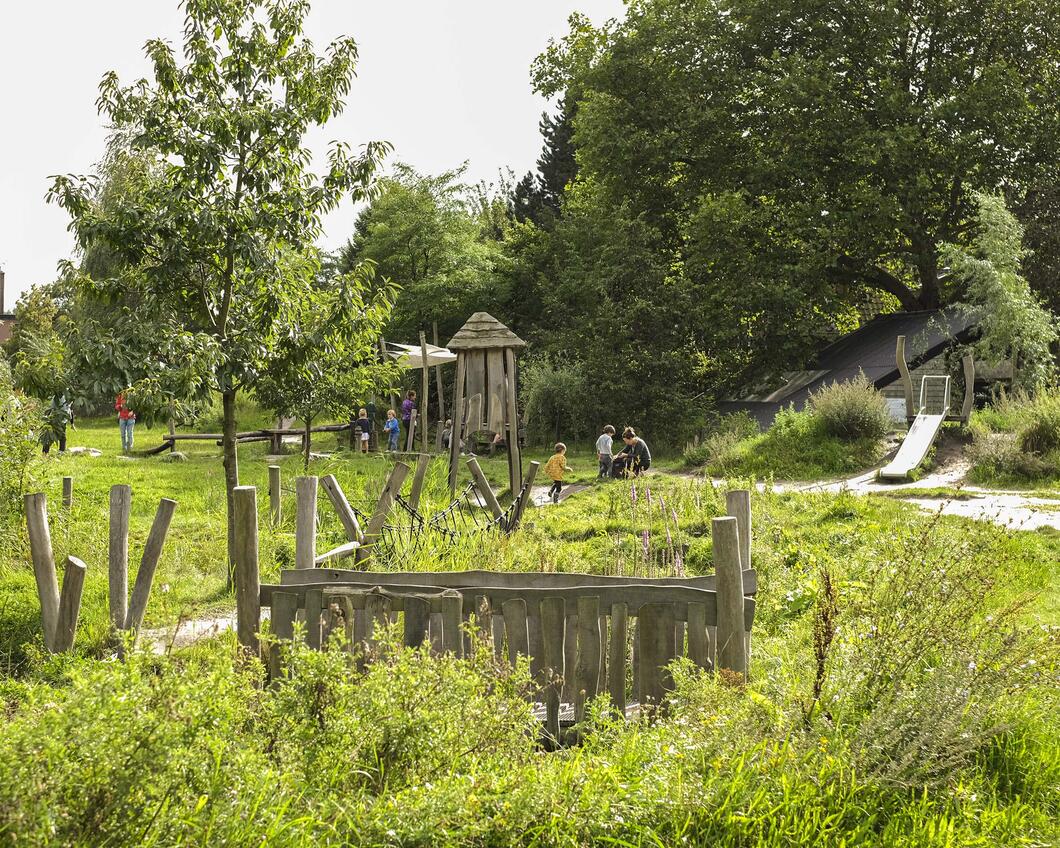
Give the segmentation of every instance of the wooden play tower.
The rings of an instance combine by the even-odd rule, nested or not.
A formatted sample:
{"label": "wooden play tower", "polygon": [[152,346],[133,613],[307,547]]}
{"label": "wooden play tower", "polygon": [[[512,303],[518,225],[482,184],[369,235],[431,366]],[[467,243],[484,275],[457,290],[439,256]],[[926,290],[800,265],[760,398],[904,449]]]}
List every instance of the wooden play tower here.
{"label": "wooden play tower", "polygon": [[525,342],[486,312],[474,313],[448,343],[448,349],[457,354],[453,424],[450,446],[449,486],[452,494],[456,491],[461,441],[475,433],[484,431],[504,436],[508,456],[510,491],[515,495],[522,487],[522,466],[518,439],[519,421],[516,399],[516,370],[515,349],[525,347]]}

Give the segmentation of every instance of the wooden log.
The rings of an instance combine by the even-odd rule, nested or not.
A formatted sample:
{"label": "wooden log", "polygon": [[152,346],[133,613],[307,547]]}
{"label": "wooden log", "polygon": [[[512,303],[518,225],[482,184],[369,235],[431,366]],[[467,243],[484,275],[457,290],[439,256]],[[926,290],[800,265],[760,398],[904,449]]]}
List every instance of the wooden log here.
{"label": "wooden log", "polygon": [[141,627],[146,610],[154,577],[171,521],[177,504],[174,500],[163,498],[159,503],[154,520],[145,545],[124,624],[125,629],[136,631]]}
{"label": "wooden log", "polygon": [[409,506],[413,509],[417,509],[419,504],[425,477],[430,463],[430,457],[426,452],[426,446],[425,451],[418,456],[415,471],[408,500]]}
{"label": "wooden log", "polygon": [[626,708],[626,678],[628,627],[628,610],[625,603],[611,605],[611,628],[608,663],[610,670],[608,689],[613,706],[620,715],[624,716]]}
{"label": "wooden log", "polygon": [[405,599],[404,606],[403,637],[403,645],[412,648],[419,648],[427,638],[429,624],[430,608],[428,601],[424,598],[410,597]]}
{"label": "wooden log", "polygon": [[59,603],[59,592],[48,522],[46,496],[42,493],[26,494],[24,499],[28,532],[31,550],[31,555],[40,605],[44,643],[47,650],[53,650],[58,623]]}
{"label": "wooden log", "polygon": [[916,417],[918,411],[914,405],[913,386],[905,354],[905,343],[907,338],[903,335],[898,335],[896,346],[896,362],[899,372],[905,398],[907,420],[911,420]]}
{"label": "wooden log", "polygon": [[531,502],[532,487],[536,478],[540,465],[539,461],[531,461],[529,465],[526,477],[523,482],[521,493],[518,493],[519,501],[512,519],[512,523],[508,530],[509,532],[513,532],[521,522],[524,512]]}
{"label": "wooden log", "polygon": [[641,709],[654,710],[662,704],[665,694],[673,688],[672,677],[667,667],[676,656],[676,651],[673,608],[672,604],[648,604],[641,608],[638,620],[638,629],[640,636]]}
{"label": "wooden log", "polygon": [[318,478],[314,476],[298,476],[296,480],[296,569],[312,569],[315,564],[316,527]]}
{"label": "wooden log", "polygon": [[577,648],[574,670],[574,697],[575,723],[584,722],[586,703],[598,694],[600,685],[600,661],[601,653],[600,612],[599,598],[595,596],[583,596],[578,599],[576,636]]}
{"label": "wooden log", "polygon": [[544,654],[542,687],[546,711],[545,731],[547,736],[555,743],[559,743],[560,737],[559,715],[560,709],[560,694],[565,671],[564,664],[565,651],[564,647],[565,625],[564,602],[561,597],[547,597],[540,602],[540,615]]}
{"label": "wooden log", "polygon": [[108,569],[109,591],[109,609],[111,624],[114,629],[124,629],[128,614],[128,541],[132,491],[130,485],[115,485],[110,488],[110,511]]}
{"label": "wooden log", "polygon": [[450,438],[449,461],[449,483],[450,497],[455,495],[458,477],[458,464],[460,453],[460,445],[464,437],[464,386],[466,370],[466,353],[460,350],[457,355],[455,384],[454,389],[455,394],[453,412],[453,427]]}
{"label": "wooden log", "polygon": [[502,603],[502,610],[509,662],[512,667],[516,666],[518,656],[529,656],[529,643],[527,609],[526,602],[521,599],[510,599]]}
{"label": "wooden log", "polygon": [[[438,446],[440,450],[441,446],[440,435],[440,430],[446,420],[444,399],[443,380],[441,372],[441,363],[435,367],[436,388],[439,426]],[[433,343],[435,347],[439,346],[438,326],[436,320],[433,324]]]}
{"label": "wooden log", "polygon": [[441,610],[442,626],[442,650],[447,653],[451,653],[457,656],[462,656],[462,638],[461,634],[462,614],[462,597],[460,593],[455,591],[445,591],[442,596]]}
{"label": "wooden log", "polygon": [[298,607],[298,596],[292,593],[277,592],[274,596],[271,610],[270,625],[272,635],[275,641],[270,645],[269,658],[269,668],[270,678],[276,682],[284,671],[282,653],[285,648],[280,642],[285,641],[289,643],[294,638],[294,623]]}
{"label": "wooden log", "polygon": [[421,347],[422,366],[421,383],[421,396],[419,400],[419,407],[422,412],[420,420],[422,452],[426,455],[429,451],[429,428],[428,423],[430,419],[428,414],[429,382],[428,350],[425,331],[420,331],[419,336]]}
{"label": "wooden log", "polygon": [[739,537],[739,545],[741,569],[745,570],[751,568],[751,549],[752,525],[750,490],[731,490],[726,493],[727,515],[736,518]]}
{"label": "wooden log", "polygon": [[233,490],[234,508],[233,514],[235,545],[235,579],[237,614],[237,636],[239,644],[255,654],[259,653],[260,607],[260,580],[258,554],[258,528],[256,488],[252,486],[238,486]]}
{"label": "wooden log", "polygon": [[696,665],[705,670],[710,670],[714,667],[709,652],[709,646],[706,621],[706,607],[701,604],[688,604],[688,613],[687,631],[688,639],[688,657]]}
{"label": "wooden log", "polygon": [[975,371],[974,358],[973,354],[969,352],[962,357],[962,361],[965,390],[960,416],[962,422],[968,422],[974,403],[974,393]]}
{"label": "wooden log", "polygon": [[69,555],[66,561],[59,603],[58,618],[54,640],[51,650],[56,653],[70,651],[74,645],[86,571],[86,566],[82,561]]}
{"label": "wooden log", "polygon": [[742,572],[740,566],[740,539],[737,519],[730,517],[712,519],[712,536],[715,571],[717,578],[717,666],[740,674],[746,677],[747,669],[744,634],[745,630],[744,610],[745,602],[742,585]]}
{"label": "wooden log", "polygon": [[309,647],[315,650],[320,650],[322,642],[322,616],[324,612],[323,603],[323,591],[319,589],[306,591],[304,604],[306,631],[306,640]]}
{"label": "wooden log", "polygon": [[360,547],[359,542],[348,542],[317,556],[314,561],[317,568],[324,566],[330,563],[337,562],[343,559],[355,556]]}
{"label": "wooden log", "polygon": [[345,494],[334,475],[328,475],[320,479],[321,483],[339,518],[350,541],[364,544],[364,534],[356,515],[351,507]]}
{"label": "wooden log", "polygon": [[398,461],[391,470],[385,483],[364,536],[364,543],[358,553],[358,560],[363,561],[368,559],[371,555],[373,547],[378,540],[395,499],[401,489],[402,485],[410,470],[408,465]]}
{"label": "wooden log", "polygon": [[277,465],[268,465],[269,483],[268,490],[269,494],[271,521],[273,527],[278,527],[282,521],[282,499],[281,476],[281,467]]}
{"label": "wooden log", "polygon": [[496,520],[503,516],[503,511],[497,498],[484,474],[481,469],[476,458],[470,457],[466,463],[472,474],[476,487]]}
{"label": "wooden log", "polygon": [[64,476],[62,479],[62,499],[63,507],[68,509],[72,507],[73,499],[73,478],[70,476]]}
{"label": "wooden log", "polygon": [[519,420],[516,390],[516,362],[513,348],[505,348],[507,409],[506,417],[509,431],[507,439],[508,451],[510,487],[513,499],[517,495],[522,477],[522,466],[518,435],[519,429]]}

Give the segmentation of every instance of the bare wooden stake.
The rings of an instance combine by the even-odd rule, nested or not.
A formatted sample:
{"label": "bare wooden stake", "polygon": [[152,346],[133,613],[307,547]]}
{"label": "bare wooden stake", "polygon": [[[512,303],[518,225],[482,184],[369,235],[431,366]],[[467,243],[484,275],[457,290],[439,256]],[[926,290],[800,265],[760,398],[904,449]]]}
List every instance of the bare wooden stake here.
{"label": "bare wooden stake", "polygon": [[425,332],[421,331],[419,335],[421,347],[422,364],[421,387],[422,394],[419,400],[419,408],[422,412],[420,418],[422,452],[426,455],[429,451],[429,416],[428,412],[429,380],[428,352]]}
{"label": "bare wooden stake", "polygon": [[321,478],[321,483],[339,518],[342,523],[348,539],[352,542],[364,543],[364,534],[356,515],[350,505],[342,489],[333,474]]}
{"label": "bare wooden stake", "polygon": [[515,354],[513,348],[504,348],[506,368],[506,416],[508,423],[508,443],[509,475],[510,488],[513,498],[517,496],[520,483],[522,479],[522,466],[519,442],[519,420],[517,402],[517,389],[516,382],[517,376]]}
{"label": "bare wooden stake", "polygon": [[[416,468],[408,500],[409,506],[415,510],[418,506],[422,491],[425,476],[429,466],[430,460],[430,456],[425,452],[418,456]],[[424,449],[426,452],[426,445]]]}
{"label": "bare wooden stake", "polygon": [[503,516],[503,511],[497,498],[480,467],[476,458],[472,457],[467,460],[467,465],[471,472],[477,488],[487,506],[491,511],[495,519]]}
{"label": "bare wooden stake", "polygon": [[529,504],[532,503],[531,495],[533,485],[541,464],[537,461],[531,461],[525,478],[523,482],[522,490],[519,496],[519,502],[512,519],[512,525],[508,528],[509,532],[514,531],[521,522],[525,511]]}
{"label": "bare wooden stake", "polygon": [[164,498],[160,500],[155,518],[147,539],[135,582],[124,627],[128,630],[138,631],[142,624],[146,610],[154,577],[171,521],[177,505],[176,501]]}
{"label": "bare wooden stake", "polygon": [[577,648],[574,671],[574,695],[575,723],[584,721],[586,703],[598,694],[600,686],[600,663],[601,653],[600,612],[599,596],[580,596],[577,601],[577,623],[576,630]]}
{"label": "bare wooden stake", "polygon": [[[443,382],[441,371],[441,364],[435,365],[436,388],[436,392],[438,399],[438,416],[440,425],[444,425],[446,419],[444,399]],[[437,320],[433,324],[433,343],[435,347],[439,347],[439,337]]]}
{"label": "bare wooden stake", "polygon": [[613,706],[620,716],[624,716],[626,708],[626,679],[628,627],[628,606],[624,603],[616,603],[611,606],[611,628],[608,664],[610,667],[609,692]]}
{"label": "bare wooden stake", "polygon": [[712,538],[717,590],[717,666],[746,676],[748,671],[746,658],[743,585],[740,558],[740,541],[737,518],[721,517],[712,519]]}
{"label": "bare wooden stake", "polygon": [[71,650],[74,644],[86,571],[86,566],[82,561],[69,555],[66,562],[60,599],[57,629],[52,650],[57,653]]}
{"label": "bare wooden stake", "polygon": [[466,354],[462,351],[457,352],[455,387],[455,397],[453,411],[453,425],[450,437],[449,459],[449,480],[450,496],[455,495],[458,477],[458,465],[460,453],[460,446],[464,433],[464,386],[466,371]]}
{"label": "bare wooden stake", "polygon": [[303,569],[315,567],[315,553],[318,479],[314,476],[299,476],[296,480],[296,497],[297,503],[296,526],[296,568]]}
{"label": "bare wooden stake", "polygon": [[63,506],[68,509],[72,507],[73,499],[73,478],[70,476],[64,476],[62,479],[62,492],[63,490],[62,500]]}
{"label": "bare wooden stake", "polygon": [[560,702],[560,693],[565,672],[564,661],[565,652],[564,647],[565,626],[564,601],[562,597],[547,597],[540,601],[540,613],[544,652],[543,659],[544,678],[542,682],[546,714],[545,730],[548,737],[555,743],[560,742],[560,726],[559,722]]}
{"label": "bare wooden stake", "polygon": [[260,580],[258,556],[258,528],[256,488],[252,486],[237,486],[233,491],[234,502],[235,546],[235,580],[237,611],[237,636],[240,644],[255,654],[259,653],[260,607]]}
{"label": "bare wooden stake", "polygon": [[281,477],[281,467],[277,465],[268,465],[269,481],[269,489],[270,509],[272,526],[277,527],[281,524],[282,518],[282,500]]}
{"label": "bare wooden stake", "polygon": [[59,593],[48,522],[46,496],[42,493],[26,494],[24,499],[31,554],[41,610],[42,627],[46,649],[53,650],[58,622],[59,604]]}
{"label": "bare wooden stake", "polygon": [[727,515],[736,518],[740,544],[739,546],[741,567],[743,571],[751,568],[751,544],[752,524],[750,490],[733,490],[726,493]]}
{"label": "bare wooden stake", "polygon": [[128,608],[128,541],[132,491],[130,485],[120,484],[110,487],[110,515],[108,565],[109,609],[111,624],[114,629],[124,629]]}

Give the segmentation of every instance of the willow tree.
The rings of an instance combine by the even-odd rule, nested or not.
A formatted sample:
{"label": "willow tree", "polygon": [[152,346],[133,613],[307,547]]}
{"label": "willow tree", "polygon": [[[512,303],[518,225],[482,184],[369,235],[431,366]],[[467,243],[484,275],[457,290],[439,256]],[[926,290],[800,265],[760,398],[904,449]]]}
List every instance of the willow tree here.
{"label": "willow tree", "polygon": [[208,352],[210,378],[223,403],[223,448],[229,523],[229,560],[232,556],[233,489],[238,485],[236,400],[239,392],[255,384],[274,347],[290,331],[292,314],[310,293],[312,279],[283,273],[289,256],[308,253],[321,230],[321,217],[346,196],[365,197],[387,145],[372,142],[355,155],[346,144],[332,144],[324,173],[314,174],[305,134],[342,111],[353,75],[358,50],[352,38],[340,38],[320,56],[302,32],[309,5],[305,0],[185,0],[186,21],[181,56],[165,40],[150,40],[145,47],[153,76],[123,87],[113,71],[102,79],[98,104],[101,114],[138,149],[151,152],[159,160],[158,176],[127,202],[104,209],[94,201],[94,177],[56,177],[50,196],[72,215],[71,228],[82,246],[101,241],[128,265],[136,266],[142,319],[158,323],[160,333],[191,334]]}

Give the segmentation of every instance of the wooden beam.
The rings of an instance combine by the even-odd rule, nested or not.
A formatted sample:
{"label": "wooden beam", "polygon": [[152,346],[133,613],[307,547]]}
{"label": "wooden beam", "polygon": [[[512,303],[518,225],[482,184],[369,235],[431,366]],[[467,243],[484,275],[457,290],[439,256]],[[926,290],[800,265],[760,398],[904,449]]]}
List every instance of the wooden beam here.
{"label": "wooden beam", "polygon": [[464,386],[466,367],[466,354],[461,350],[457,356],[456,370],[455,395],[453,414],[453,426],[450,438],[449,486],[451,498],[455,494],[458,476],[458,464],[460,453],[460,445],[463,438],[464,396]]}
{"label": "wooden beam", "polygon": [[519,420],[517,402],[517,389],[516,385],[517,373],[515,355],[513,348],[505,348],[506,377],[505,382],[506,388],[508,436],[507,440],[511,497],[517,497],[522,477],[521,451],[519,445]]}
{"label": "wooden beam", "polygon": [[419,504],[426,473],[428,469],[431,457],[425,452],[420,454],[417,459],[417,463],[408,500],[409,506],[413,509],[417,509]]}
{"label": "wooden beam", "polygon": [[372,549],[378,540],[388,515],[405,479],[410,471],[410,466],[398,461],[391,470],[385,483],[364,536],[364,544],[358,552],[358,561],[368,560],[372,553]]}
{"label": "wooden beam", "polygon": [[540,465],[539,461],[531,461],[527,473],[526,477],[521,488],[521,493],[517,493],[519,501],[512,518],[511,526],[507,528],[509,532],[514,531],[521,522],[524,513],[529,504],[532,503],[531,496],[531,491],[539,469]]}
{"label": "wooden beam", "polygon": [[146,542],[135,582],[124,628],[128,630],[138,631],[142,624],[146,610],[154,577],[171,521],[177,505],[176,501],[164,497],[160,502]]}
{"label": "wooden beam", "polygon": [[352,542],[364,543],[364,534],[359,522],[340,485],[333,475],[327,475],[321,479],[321,483],[339,518],[344,527],[348,539]]}
{"label": "wooden beam", "polygon": [[[438,417],[440,425],[444,427],[444,421],[446,420],[444,398],[443,381],[441,370],[442,364],[435,365],[436,388],[436,392],[438,400]],[[439,347],[438,323],[434,320],[433,325],[433,343],[435,347]],[[438,446],[440,447],[440,434]]]}
{"label": "wooden beam", "polygon": [[470,470],[478,491],[495,518],[500,519],[503,515],[503,511],[497,498],[484,474],[481,469],[476,458],[472,457],[467,460],[467,465]]}
{"label": "wooden beam", "polygon": [[428,414],[429,382],[428,352],[425,332],[421,331],[419,335],[421,347],[422,366],[421,383],[421,397],[419,402],[422,451],[426,455],[429,451],[429,423],[430,419]]}

